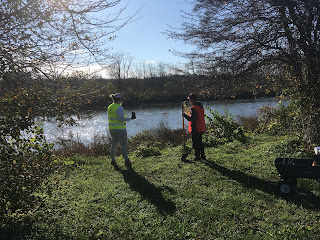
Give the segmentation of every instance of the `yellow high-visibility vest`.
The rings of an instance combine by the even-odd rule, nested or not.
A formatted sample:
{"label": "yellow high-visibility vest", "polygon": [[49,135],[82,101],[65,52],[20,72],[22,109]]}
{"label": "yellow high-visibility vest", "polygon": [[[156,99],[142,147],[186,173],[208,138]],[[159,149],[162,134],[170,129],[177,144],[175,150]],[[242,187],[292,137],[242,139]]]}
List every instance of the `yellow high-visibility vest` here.
{"label": "yellow high-visibility vest", "polygon": [[[117,110],[121,105],[116,103],[113,103],[109,105],[107,110],[108,116],[108,121],[109,129],[126,129],[126,122],[124,121],[120,121],[118,116],[116,112]],[[126,117],[126,114],[123,116]]]}

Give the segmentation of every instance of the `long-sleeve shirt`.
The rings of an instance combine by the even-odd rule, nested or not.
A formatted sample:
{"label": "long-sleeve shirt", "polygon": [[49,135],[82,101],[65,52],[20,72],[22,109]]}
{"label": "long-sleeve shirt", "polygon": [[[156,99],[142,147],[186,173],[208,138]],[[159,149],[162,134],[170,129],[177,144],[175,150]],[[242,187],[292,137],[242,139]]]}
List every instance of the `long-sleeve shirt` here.
{"label": "long-sleeve shirt", "polygon": [[133,119],[125,117],[124,116],[124,108],[121,106],[119,106],[116,111],[116,113],[118,116],[120,121],[129,121]]}

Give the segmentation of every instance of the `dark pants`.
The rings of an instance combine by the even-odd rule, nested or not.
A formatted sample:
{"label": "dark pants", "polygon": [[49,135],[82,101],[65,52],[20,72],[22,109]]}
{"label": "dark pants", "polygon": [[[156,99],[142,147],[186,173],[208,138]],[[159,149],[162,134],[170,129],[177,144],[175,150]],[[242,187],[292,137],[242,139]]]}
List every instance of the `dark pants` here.
{"label": "dark pants", "polygon": [[201,159],[205,159],[204,147],[202,141],[202,133],[192,133],[192,137],[193,147],[195,151],[195,157],[198,161],[201,157]]}

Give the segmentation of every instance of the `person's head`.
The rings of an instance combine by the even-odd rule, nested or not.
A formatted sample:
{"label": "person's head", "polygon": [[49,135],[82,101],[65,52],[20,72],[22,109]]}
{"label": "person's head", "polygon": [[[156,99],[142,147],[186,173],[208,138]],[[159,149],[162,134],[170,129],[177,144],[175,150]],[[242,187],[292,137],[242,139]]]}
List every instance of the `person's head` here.
{"label": "person's head", "polygon": [[113,102],[116,103],[121,104],[123,101],[123,96],[119,93],[114,93],[116,94],[112,94],[111,93],[110,98],[112,98]]}
{"label": "person's head", "polygon": [[188,99],[191,104],[195,104],[198,100],[196,94],[194,93],[190,93],[188,97]]}

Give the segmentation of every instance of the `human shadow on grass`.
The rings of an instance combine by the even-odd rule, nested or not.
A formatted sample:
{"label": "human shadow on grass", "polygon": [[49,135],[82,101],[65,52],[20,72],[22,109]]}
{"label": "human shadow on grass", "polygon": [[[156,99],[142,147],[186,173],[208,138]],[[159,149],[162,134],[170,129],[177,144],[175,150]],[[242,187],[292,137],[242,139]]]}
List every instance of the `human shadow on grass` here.
{"label": "human shadow on grass", "polygon": [[171,214],[175,212],[176,210],[176,205],[170,200],[165,199],[161,191],[161,189],[165,189],[171,192],[174,190],[170,189],[172,188],[166,187],[161,188],[157,187],[142,176],[137,173],[132,167],[128,167],[127,170],[124,170],[118,167],[119,166],[114,166],[115,170],[119,172],[123,175],[124,179],[124,181],[128,183],[133,191],[137,192],[144,198],[157,207],[158,211],[162,214]]}
{"label": "human shadow on grass", "polygon": [[236,182],[242,185],[247,188],[252,189],[257,189],[269,194],[276,196],[276,197],[285,199],[286,201],[294,203],[308,209],[320,209],[319,203],[320,201],[320,197],[315,195],[311,192],[305,190],[298,187],[295,193],[291,195],[285,196],[281,193],[276,183],[277,182],[272,182],[261,179],[238,170],[232,170],[218,164],[208,160],[202,162],[209,167],[219,172],[231,180]]}
{"label": "human shadow on grass", "polygon": [[183,157],[182,156],[181,161],[185,163],[190,163],[191,164],[196,162],[194,161],[192,161],[186,158],[187,157]]}

